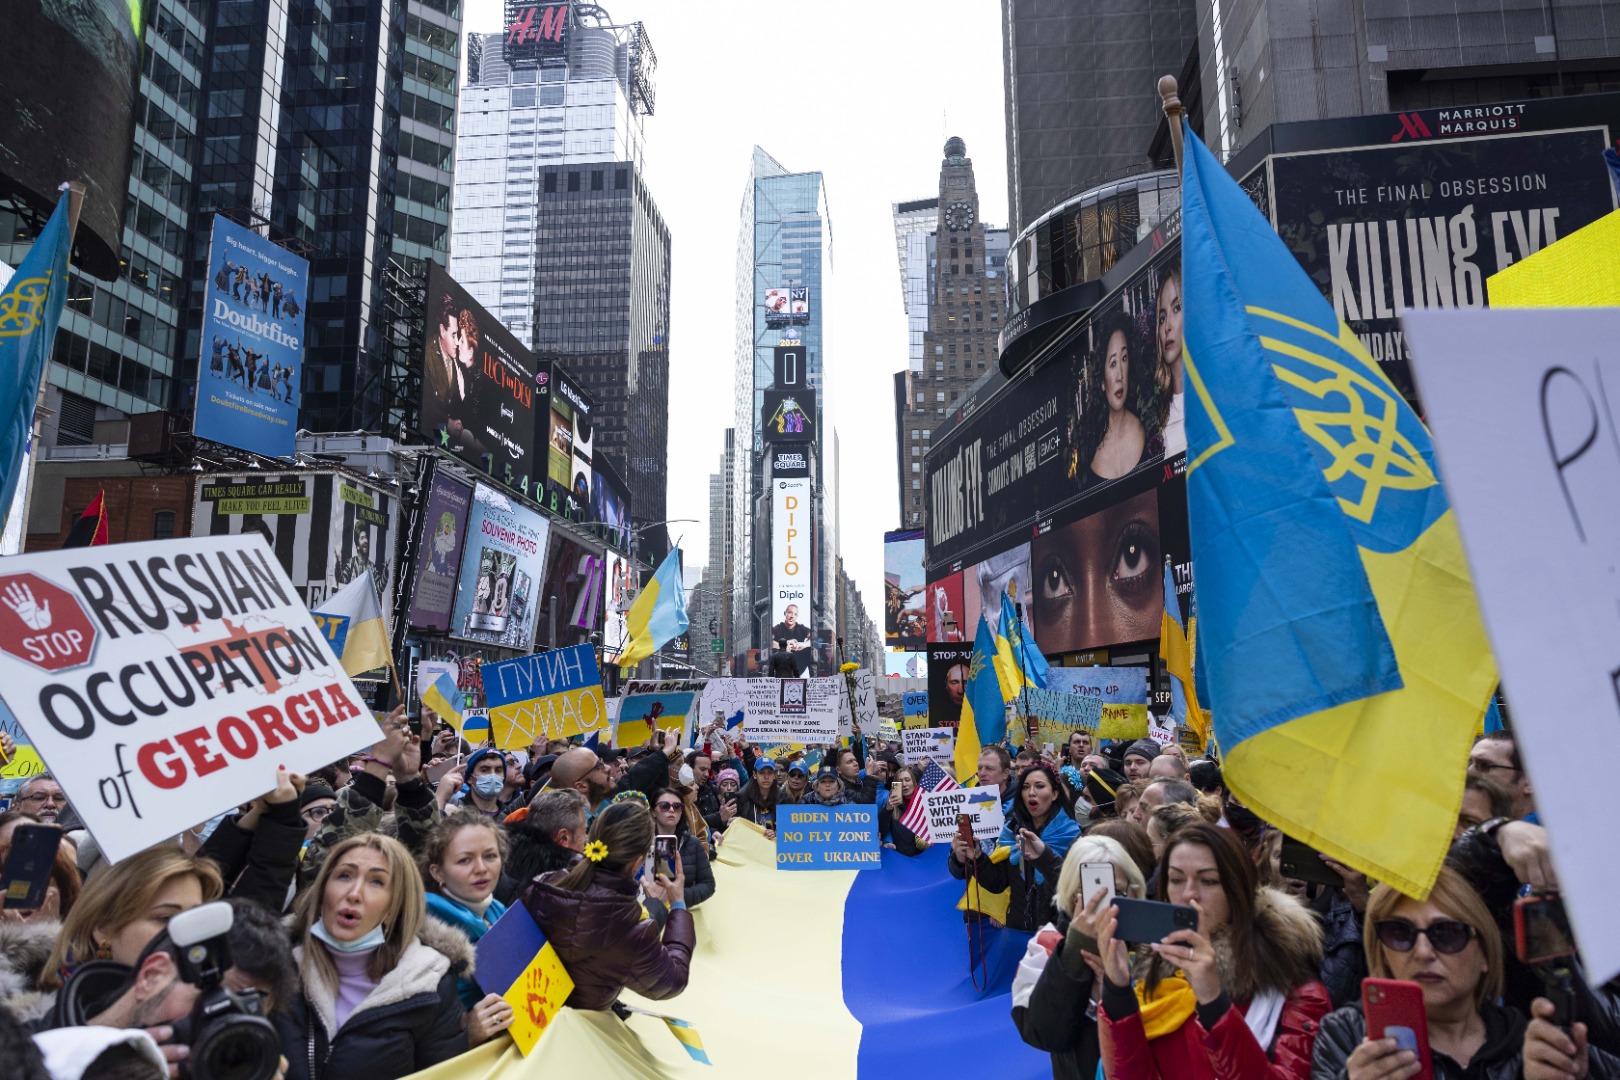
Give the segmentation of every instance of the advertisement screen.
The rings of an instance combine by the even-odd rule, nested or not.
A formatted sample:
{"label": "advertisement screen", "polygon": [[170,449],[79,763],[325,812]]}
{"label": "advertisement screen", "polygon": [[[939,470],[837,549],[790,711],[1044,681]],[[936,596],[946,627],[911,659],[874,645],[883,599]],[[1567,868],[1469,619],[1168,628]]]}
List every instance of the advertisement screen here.
{"label": "advertisement screen", "polygon": [[569,518],[579,518],[592,504],[594,428],[592,413],[594,403],[560,366],[550,363],[550,381],[546,481],[548,488],[559,497]]}
{"label": "advertisement screen", "polygon": [[1027,548],[1035,581],[1030,608],[1037,644],[1044,653],[1063,653],[1158,637],[1163,611],[1163,561],[1160,543],[1158,491],[1150,487],[1140,493],[1110,504],[1071,523],[1046,527]]}
{"label": "advertisement screen", "polygon": [[809,479],[777,479],[772,482],[771,530],[772,594],[772,641],[774,650],[789,652],[795,663],[797,675],[803,676],[811,667],[814,642],[809,623],[811,615],[811,564],[810,560],[812,525],[811,487]]}
{"label": "advertisement screen", "polygon": [[604,589],[604,564],[601,554],[566,539],[553,529],[546,568],[539,595],[535,644],[547,648],[561,648],[583,643],[601,626],[602,597]]}
{"label": "advertisement screen", "polygon": [[885,533],[885,639],[887,648],[910,651],[923,648],[928,638],[925,606],[924,541],[921,529]]}
{"label": "advertisement screen", "polygon": [[479,483],[475,488],[462,557],[457,596],[450,633],[465,640],[527,651],[533,641],[537,607],[536,595],[543,573],[550,524],[544,516],[510,500],[496,489]]}
{"label": "advertisement screen", "polygon": [[534,414],[537,400],[533,361],[526,349],[437,264],[429,264],[420,429],[436,443],[482,471],[482,455],[490,453],[495,476],[523,490],[540,481],[533,462]]}
{"label": "advertisement screen", "polygon": [[461,554],[473,491],[471,487],[441,471],[435,474],[424,517],[417,575],[410,603],[409,623],[416,628],[443,631],[448,630],[455,599]]}
{"label": "advertisement screen", "polygon": [[307,607],[314,607],[361,574],[372,574],[384,614],[392,617],[397,501],[391,492],[329,473],[218,475],[199,477],[192,535],[236,535],[257,531],[269,543]]}
{"label": "advertisement screen", "polygon": [[631,505],[629,492],[620,475],[608,462],[604,455],[598,454],[594,460],[590,520],[605,523],[609,542],[621,548],[628,548],[631,521]]}
{"label": "advertisement screen", "polygon": [[808,325],[810,317],[810,302],[809,289],[804,287],[767,288],[765,295],[765,321],[767,327],[776,328]]}
{"label": "advertisement screen", "polygon": [[1590,128],[1425,142],[1408,140],[1344,150],[1272,157],[1272,193],[1275,228],[1336,310],[1409,401],[1415,399],[1399,314],[1408,307],[1486,307],[1485,279],[1614,210],[1616,198],[1602,156],[1607,141],[1604,129]]}
{"label": "advertisement screen", "polygon": [[766,441],[774,443],[795,442],[813,442],[816,438],[816,403],[814,391],[787,391],[765,390],[760,424]]}
{"label": "advertisement screen", "polygon": [[617,659],[629,639],[625,615],[634,599],[635,585],[631,563],[616,552],[609,550],[605,553],[606,575],[606,588],[604,622],[604,661],[610,663]]}
{"label": "advertisement screen", "polygon": [[927,464],[929,562],[946,564],[1005,533],[1027,533],[1039,513],[1083,493],[1097,491],[1185,452],[1182,387],[1182,309],[1180,279],[1180,240],[1169,243],[1119,289],[1107,297],[1048,360],[1020,375],[955,427],[937,434]]}
{"label": "advertisement screen", "polygon": [[111,279],[120,275],[119,250],[131,164],[132,130],[146,12],[152,4],[58,0],[8,0],[4,7],[4,33],[0,33],[0,192],[16,192],[29,204],[46,213],[58,203],[60,183],[69,178],[87,186],[75,242],[76,262],[98,277]]}
{"label": "advertisement screen", "polygon": [[197,436],[270,457],[291,457],[295,451],[309,272],[308,262],[226,217],[215,214],[203,317],[194,431]]}

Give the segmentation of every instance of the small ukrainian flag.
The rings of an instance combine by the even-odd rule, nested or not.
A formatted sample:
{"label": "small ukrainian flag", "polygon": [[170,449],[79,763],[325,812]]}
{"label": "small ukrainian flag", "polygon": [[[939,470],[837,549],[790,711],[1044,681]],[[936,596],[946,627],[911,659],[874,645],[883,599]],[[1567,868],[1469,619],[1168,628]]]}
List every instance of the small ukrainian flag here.
{"label": "small ukrainian flag", "polygon": [[681,1044],[693,1060],[699,1063],[712,1066],[712,1062],[704,1049],[701,1037],[696,1028],[686,1021],[666,1016],[665,1021],[671,1033]]}
{"label": "small ukrainian flag", "polygon": [[459,731],[463,724],[463,698],[458,688],[448,672],[442,672],[439,676],[422,694],[422,702]]}

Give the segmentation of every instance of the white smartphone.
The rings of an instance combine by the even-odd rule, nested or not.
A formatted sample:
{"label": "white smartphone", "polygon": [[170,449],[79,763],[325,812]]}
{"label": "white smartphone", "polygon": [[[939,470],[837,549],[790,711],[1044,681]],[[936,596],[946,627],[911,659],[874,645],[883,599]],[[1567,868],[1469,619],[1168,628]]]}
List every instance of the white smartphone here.
{"label": "white smartphone", "polygon": [[1093,898],[1099,890],[1104,891],[1110,899],[1116,896],[1114,872],[1112,863],[1083,863],[1080,868],[1081,872],[1081,890],[1076,907],[1082,906]]}

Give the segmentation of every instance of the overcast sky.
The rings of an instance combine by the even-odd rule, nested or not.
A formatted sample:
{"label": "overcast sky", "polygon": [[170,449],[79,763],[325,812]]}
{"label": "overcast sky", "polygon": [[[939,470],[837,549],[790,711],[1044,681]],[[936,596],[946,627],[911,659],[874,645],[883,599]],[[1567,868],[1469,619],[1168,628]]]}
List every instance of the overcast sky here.
{"label": "overcast sky", "polygon": [[[707,562],[708,477],[718,466],[725,428],[733,423],[735,262],[740,210],[752,148],[757,143],[790,170],[824,172],[833,233],[833,266],[825,284],[826,404],[842,447],[842,554],[872,618],[882,624],[882,533],[897,526],[892,374],[907,364],[907,340],[891,214],[892,202],[936,195],[944,140],[952,134],[964,138],[975,167],[983,221],[1004,226],[1008,220],[999,5],[985,0],[833,0],[817,5],[603,0],[615,22],[644,22],[657,59],[655,114],[647,119],[645,176],[673,235],[668,517],[698,519],[698,523],[670,526],[692,568]],[[464,17],[468,33],[501,29],[502,0],[467,0]]]}

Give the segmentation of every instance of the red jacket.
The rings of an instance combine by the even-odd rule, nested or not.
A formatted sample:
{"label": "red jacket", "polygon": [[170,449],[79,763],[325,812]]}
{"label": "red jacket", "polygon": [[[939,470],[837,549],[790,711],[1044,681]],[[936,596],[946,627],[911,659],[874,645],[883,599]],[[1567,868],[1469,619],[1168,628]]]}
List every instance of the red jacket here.
{"label": "red jacket", "polygon": [[1149,1042],[1139,1013],[1133,1012],[1116,1021],[1108,1016],[1105,1008],[1098,1008],[1099,1032],[1105,1076],[1110,1080],[1310,1080],[1313,1045],[1321,1022],[1333,1006],[1323,983],[1313,980],[1294,987],[1285,1000],[1269,1058],[1266,1047],[1260,1046],[1243,1018],[1248,1002],[1234,1003],[1207,1032],[1194,1013],[1179,1029]]}

